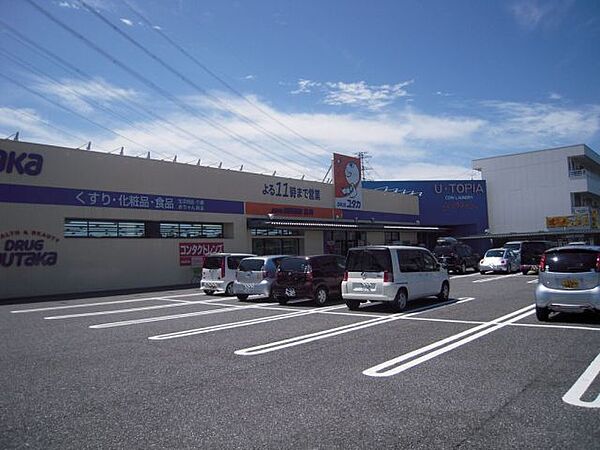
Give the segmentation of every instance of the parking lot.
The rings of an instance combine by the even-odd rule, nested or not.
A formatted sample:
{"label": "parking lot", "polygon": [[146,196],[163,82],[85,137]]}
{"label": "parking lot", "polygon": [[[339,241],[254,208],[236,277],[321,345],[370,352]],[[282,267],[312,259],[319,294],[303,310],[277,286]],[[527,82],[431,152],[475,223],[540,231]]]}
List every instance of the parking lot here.
{"label": "parking lot", "polygon": [[2,393],[2,448],[139,448],[260,447],[279,448],[350,447],[491,448],[524,447],[599,448],[600,436],[600,321],[595,315],[555,315],[548,324],[536,321],[534,303],[535,276],[468,273],[451,277],[450,302],[440,302],[434,298],[411,302],[406,312],[394,315],[385,304],[363,304],[359,311],[350,312],[340,299],[318,309],[307,301],[290,302],[286,307],[256,296],[245,302],[222,295],[209,296],[195,289],[37,303],[5,304],[0,306]]}

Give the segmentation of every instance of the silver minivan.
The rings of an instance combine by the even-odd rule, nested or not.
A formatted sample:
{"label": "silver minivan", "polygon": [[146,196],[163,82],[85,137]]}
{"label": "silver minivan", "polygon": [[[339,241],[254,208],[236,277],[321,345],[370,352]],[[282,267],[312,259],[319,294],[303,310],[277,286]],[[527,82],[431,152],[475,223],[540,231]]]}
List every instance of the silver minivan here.
{"label": "silver minivan", "polygon": [[260,295],[273,298],[272,286],[277,278],[277,271],[281,261],[290,255],[271,255],[267,256],[257,256],[243,259],[240,263],[233,286],[233,292],[239,300],[246,300],[249,295]]}
{"label": "silver minivan", "polygon": [[251,254],[235,253],[217,253],[206,256],[203,263],[201,284],[201,288],[207,295],[211,295],[216,292],[225,292],[226,295],[233,295],[233,283],[236,277],[236,273],[241,260],[248,257],[255,256]]}
{"label": "silver minivan", "polygon": [[535,292],[537,320],[547,321],[551,311],[564,312],[582,312],[587,310],[600,312],[600,246],[573,245],[549,249],[544,253],[540,262],[538,283]]}
{"label": "silver minivan", "polygon": [[389,302],[394,310],[399,312],[405,309],[408,301],[419,298],[436,295],[440,300],[445,301],[449,299],[449,280],[447,270],[441,266],[430,251],[422,247],[404,246],[368,246],[364,247],[351,248],[348,252],[346,262],[346,270],[342,284],[342,296],[350,310],[355,310],[359,308],[360,303],[368,301]]}

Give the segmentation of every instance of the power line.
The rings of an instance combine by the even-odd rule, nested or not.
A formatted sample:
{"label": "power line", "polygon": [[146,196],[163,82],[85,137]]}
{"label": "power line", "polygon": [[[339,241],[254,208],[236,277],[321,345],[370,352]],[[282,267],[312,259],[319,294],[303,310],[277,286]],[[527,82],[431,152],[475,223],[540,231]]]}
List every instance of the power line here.
{"label": "power line", "polygon": [[[20,33],[12,27],[4,22],[0,18],[0,24],[13,33],[13,38],[20,42],[58,66],[74,74],[82,80],[86,82],[94,78],[51,51],[36,43]],[[158,115],[144,106],[130,99],[129,104],[123,101],[120,101],[124,107],[133,112],[144,115],[160,122],[168,125],[173,129],[178,131],[185,136],[194,140],[204,141],[203,139],[192,133],[182,128],[175,123]],[[255,167],[265,170],[267,169],[255,165]],[[212,150],[203,149],[211,153]],[[213,155],[218,157],[218,153]]]}
{"label": "power line", "polygon": [[[137,41],[124,32],[112,23],[98,11],[91,7],[84,0],[78,0],[84,7],[111,29],[137,48],[165,69],[208,98],[214,104],[227,110],[235,116],[263,134],[268,136],[277,142],[295,150],[301,149],[295,145],[293,147],[277,136],[262,127],[242,114],[238,113],[225,102],[208,92],[196,83],[164,61]],[[200,115],[210,124],[234,139],[242,139],[245,145],[253,146],[255,149],[263,147],[250,141],[225,127],[209,119],[204,113]],[[323,162],[306,155],[302,155],[318,165]],[[287,164],[287,159],[277,156],[285,164]],[[271,152],[269,156],[275,156]],[[265,149],[268,153],[270,151]]]}
{"label": "power line", "polygon": [[[138,80],[170,101],[191,114],[210,124],[224,133],[233,139],[249,146],[256,147],[250,143],[246,143],[243,138],[238,138],[224,127],[217,124],[207,118],[176,98],[166,91],[102,49],[85,37],[55,17],[43,8],[38,5],[31,0],[24,0],[49,19],[76,37],[97,52]],[[196,137],[202,142],[214,149],[224,153],[235,159],[242,159],[234,154],[202,138]],[[250,161],[243,161],[262,170],[270,170]],[[269,158],[273,157],[273,154],[265,154],[258,148],[260,153]]]}
{"label": "power line", "polygon": [[215,79],[232,92],[267,117],[277,123],[285,129],[309,144],[329,152],[329,149],[311,140],[300,134],[290,127],[259,106],[254,103],[219,76],[181,46],[174,41],[159,29],[153,26],[151,22],[140,12],[131,5],[128,0],[123,0],[126,6],[145,23],[164,39],[208,74]]}

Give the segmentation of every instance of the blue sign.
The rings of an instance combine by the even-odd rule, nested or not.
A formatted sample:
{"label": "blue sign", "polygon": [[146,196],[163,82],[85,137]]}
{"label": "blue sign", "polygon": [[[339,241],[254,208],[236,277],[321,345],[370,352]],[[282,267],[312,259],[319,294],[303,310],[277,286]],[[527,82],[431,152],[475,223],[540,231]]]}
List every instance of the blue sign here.
{"label": "blue sign", "polygon": [[168,211],[244,214],[244,202],[234,201],[160,195],[99,190],[94,190],[59,188],[9,184],[0,184],[0,202],[60,205],[113,208],[155,210]]}
{"label": "blue sign", "polygon": [[446,181],[363,181],[363,188],[373,189],[417,196],[419,198],[420,224],[427,226],[462,226],[467,227],[469,233],[483,232],[488,226],[486,184],[484,180],[450,180]]}

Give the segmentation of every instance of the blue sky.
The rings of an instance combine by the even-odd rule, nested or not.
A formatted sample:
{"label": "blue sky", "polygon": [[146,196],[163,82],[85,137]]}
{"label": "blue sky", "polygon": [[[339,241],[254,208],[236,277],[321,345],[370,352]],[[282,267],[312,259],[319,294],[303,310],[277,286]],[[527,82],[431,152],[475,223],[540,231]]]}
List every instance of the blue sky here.
{"label": "blue sky", "polygon": [[76,147],[91,141],[93,150],[116,152],[123,145],[126,156],[146,155],[149,150],[153,158],[203,164],[290,176],[323,179],[333,152],[352,154],[361,150],[370,154],[371,179],[445,179],[478,177],[470,169],[473,158],[584,143],[600,153],[600,2],[595,0],[433,1],[311,1],[0,0],[0,136],[7,137],[19,130],[21,140]]}

